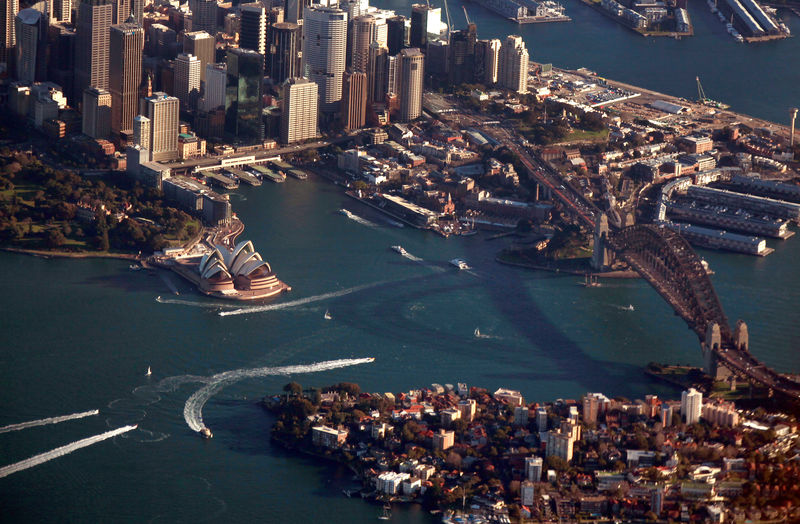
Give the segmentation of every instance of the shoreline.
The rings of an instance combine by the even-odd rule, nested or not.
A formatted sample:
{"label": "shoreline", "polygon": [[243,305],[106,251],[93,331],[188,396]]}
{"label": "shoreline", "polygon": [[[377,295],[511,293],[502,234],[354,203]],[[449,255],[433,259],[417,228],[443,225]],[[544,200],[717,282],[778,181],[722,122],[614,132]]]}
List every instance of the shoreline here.
{"label": "shoreline", "polygon": [[495,257],[495,261],[505,265],[527,269],[541,271],[547,271],[555,273],[563,273],[568,275],[585,276],[588,274],[591,277],[613,279],[631,279],[642,278],[638,273],[631,271],[613,271],[601,273],[591,272],[584,272],[572,269],[565,269],[554,267],[542,266],[534,264],[528,264],[520,262],[515,262],[504,260],[499,255]]}
{"label": "shoreline", "polygon": [[97,258],[102,259],[111,259],[141,261],[146,258],[136,254],[114,253],[69,252],[67,251],[52,251],[32,249],[9,246],[1,246],[0,250],[14,253],[43,258],[56,258],[79,259]]}

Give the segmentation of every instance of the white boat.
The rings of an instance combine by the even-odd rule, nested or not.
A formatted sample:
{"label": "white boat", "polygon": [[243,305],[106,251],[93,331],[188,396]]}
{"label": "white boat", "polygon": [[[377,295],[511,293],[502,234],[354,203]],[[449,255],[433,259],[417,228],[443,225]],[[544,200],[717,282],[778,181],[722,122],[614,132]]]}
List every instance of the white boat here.
{"label": "white boat", "polygon": [[402,255],[406,255],[408,253],[407,252],[402,246],[398,245],[394,245],[390,247],[392,248],[391,249]]}
{"label": "white boat", "polygon": [[329,311],[330,310],[326,310],[325,314],[324,315],[324,319],[327,320],[332,320],[332,317]]}
{"label": "white boat", "polygon": [[474,336],[476,337],[480,337],[481,335],[480,331],[478,327],[476,327],[474,331]]}
{"label": "white boat", "polygon": [[451,264],[456,267],[460,270],[466,270],[471,269],[469,265],[463,259],[457,258],[453,258],[455,259],[450,260],[450,264]]}
{"label": "white boat", "polygon": [[203,427],[199,432],[202,437],[206,439],[210,439],[214,436],[213,435],[210,429],[206,427]]}
{"label": "white boat", "polygon": [[352,217],[352,213],[347,210],[348,209],[340,208],[338,212],[343,215],[348,217]]}
{"label": "white boat", "polygon": [[128,266],[130,270],[137,271],[142,269],[142,266],[141,266],[137,264],[132,264]]}
{"label": "white boat", "polygon": [[151,368],[152,367],[148,366],[145,376],[151,376],[152,374]]}
{"label": "white boat", "polygon": [[631,304],[630,304],[625,308],[624,308],[625,310],[630,311],[634,311],[635,309],[633,305]]}

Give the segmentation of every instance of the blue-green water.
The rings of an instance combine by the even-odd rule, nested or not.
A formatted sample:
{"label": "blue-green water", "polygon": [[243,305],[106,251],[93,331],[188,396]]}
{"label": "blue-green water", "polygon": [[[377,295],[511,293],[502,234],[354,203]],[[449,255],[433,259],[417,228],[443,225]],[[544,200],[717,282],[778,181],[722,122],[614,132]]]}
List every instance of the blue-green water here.
{"label": "blue-green water", "polygon": [[[281,278],[295,289],[280,301],[313,298],[296,307],[236,316],[218,316],[219,307],[173,275],[130,271],[126,262],[97,260],[48,260],[1,253],[0,426],[99,408],[100,416],[0,434],[0,466],[130,423],[139,423],[140,429],[0,480],[2,521],[179,522],[358,522],[375,520],[381,509],[340,494],[352,482],[348,473],[282,452],[268,443],[269,417],[254,403],[261,395],[278,392],[290,377],[250,378],[230,385],[210,399],[202,413],[215,438],[204,442],[183,421],[184,402],[203,384],[179,382],[172,391],[153,391],[163,379],[188,375],[208,376],[232,369],[311,363],[341,358],[376,357],[374,363],[290,378],[307,386],[320,386],[340,381],[358,381],[366,391],[400,391],[436,382],[518,388],[531,400],[576,398],[588,390],[639,398],[648,392],[671,397],[677,393],[647,379],[640,370],[650,360],[701,364],[696,338],[644,281],[618,281],[593,289],[582,288],[577,277],[531,272],[498,265],[492,260],[504,241],[487,241],[481,236],[447,240],[416,230],[394,228],[323,181],[289,179],[285,184],[239,189],[232,199],[250,237]],[[710,93],[753,115],[779,118],[796,96],[796,39],[757,46],[735,46],[708,15],[709,37],[655,42],[637,37],[570,0],[567,6],[575,24],[523,27],[534,56],[568,66],[587,65],[608,76],[690,96],[695,67],[712,70],[705,82]],[[795,276],[800,240],[772,243],[777,251],[765,259],[712,252],[704,253],[717,273],[712,278],[730,318],[748,320],[754,354],[783,371],[800,369],[798,352],[800,280]],[[791,63],[762,88],[770,99],[756,103],[743,86],[744,71]],[[471,7],[482,37],[498,36],[517,28]],[[434,519],[418,508],[394,511],[395,522],[428,522]],[[446,262],[455,256],[465,257],[475,270],[459,273]],[[371,284],[376,285],[326,300],[313,300],[314,296]],[[336,212],[345,206],[373,224],[359,223]],[[399,243],[421,261],[403,258],[388,247]],[[706,11],[691,9],[699,33]],[[659,56],[637,68],[631,56]],[[676,70],[689,79],[683,92]],[[186,303],[159,303],[157,297]],[[737,62],[735,71],[719,64]],[[143,377],[148,365],[154,376]],[[322,319],[328,309],[334,320]]]}

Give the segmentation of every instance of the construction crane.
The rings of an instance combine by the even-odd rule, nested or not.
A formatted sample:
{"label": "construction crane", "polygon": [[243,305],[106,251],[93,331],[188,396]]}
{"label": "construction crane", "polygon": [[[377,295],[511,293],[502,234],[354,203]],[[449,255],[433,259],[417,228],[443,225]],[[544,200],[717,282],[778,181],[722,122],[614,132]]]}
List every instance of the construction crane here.
{"label": "construction crane", "polygon": [[451,30],[452,27],[451,22],[447,0],[444,0],[444,5],[446,14],[447,22],[447,40],[448,46],[450,43],[450,35],[452,31]]}
{"label": "construction crane", "polygon": [[470,24],[471,23],[467,13],[466,7],[463,4],[462,6],[463,12],[464,12],[467,24],[468,27]]}
{"label": "construction crane", "polygon": [[728,109],[730,106],[721,102],[707,98],[700,81],[699,76],[696,77],[698,93],[698,103],[711,107],[719,109]]}

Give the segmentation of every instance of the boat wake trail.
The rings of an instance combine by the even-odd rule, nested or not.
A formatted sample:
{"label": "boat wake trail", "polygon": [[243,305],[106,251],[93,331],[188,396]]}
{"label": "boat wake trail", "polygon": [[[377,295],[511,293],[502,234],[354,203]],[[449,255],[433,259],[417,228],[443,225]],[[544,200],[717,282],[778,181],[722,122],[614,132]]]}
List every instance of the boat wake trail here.
{"label": "boat wake trail", "polygon": [[66,421],[97,415],[99,414],[99,410],[92,410],[90,411],[61,416],[48,418],[0,427],[0,434],[10,432],[17,431],[33,427],[55,424]]}
{"label": "boat wake trail", "polygon": [[247,378],[253,378],[304,373],[313,373],[368,363],[374,360],[370,358],[362,358],[358,359],[343,359],[321,362],[305,365],[294,365],[278,367],[267,367],[233,370],[220,373],[208,378],[208,383],[189,397],[184,405],[184,418],[188,426],[193,430],[198,432],[205,428],[202,416],[202,410],[207,401],[220,390],[232,384]]}
{"label": "boat wake trail", "polygon": [[54,459],[68,454],[80,449],[127,432],[137,428],[136,424],[123,427],[77,441],[41,454],[37,455],[11,465],[0,468],[0,479],[12,474],[44,463]]}
{"label": "boat wake trail", "polygon": [[235,307],[228,303],[210,302],[179,299],[165,298],[160,295],[156,297],[155,301],[162,304],[173,304],[205,308],[220,308],[218,307],[228,308]]}
{"label": "boat wake trail", "polygon": [[369,227],[378,227],[378,225],[351,212],[346,210],[342,210],[342,214],[343,214],[348,218],[359,224]]}
{"label": "boat wake trail", "polygon": [[406,258],[415,262],[423,262],[424,260],[420,257],[418,257],[407,252],[401,255]]}
{"label": "boat wake trail", "polygon": [[380,281],[370,284],[366,284],[349,288],[342,290],[304,298],[282,303],[248,307],[236,309],[228,311],[222,311],[217,314],[220,316],[228,316],[262,312],[285,309],[320,301],[340,297],[387,283],[389,281]]}

